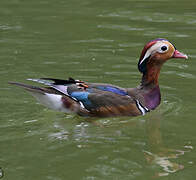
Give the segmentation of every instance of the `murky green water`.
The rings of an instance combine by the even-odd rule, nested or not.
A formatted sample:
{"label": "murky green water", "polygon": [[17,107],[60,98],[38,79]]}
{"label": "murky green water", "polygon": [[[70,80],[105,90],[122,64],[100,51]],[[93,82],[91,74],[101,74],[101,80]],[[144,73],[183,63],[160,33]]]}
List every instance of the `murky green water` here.
{"label": "murky green water", "polygon": [[[0,144],[0,176],[4,172],[3,179],[10,180],[90,180],[116,180],[120,179],[127,180],[134,179],[138,180],[151,179],[194,180],[196,173],[196,154],[195,150],[196,144],[196,114],[195,110],[196,102],[195,94],[196,66],[196,10],[196,0],[184,1],[170,0],[158,1],[109,0],[105,1],[91,0],[36,0],[32,1],[16,0],[0,0],[0,7]],[[162,94],[162,104],[158,109],[143,117],[131,118],[113,118],[96,120],[96,123],[87,123],[84,118],[71,115],[67,115],[49,110],[39,104],[26,92],[16,87],[8,86],[7,81],[14,81],[25,82],[26,78],[52,77],[61,78],[72,77],[92,82],[102,82],[115,84],[124,87],[135,87],[139,82],[141,76],[137,70],[137,61],[145,42],[159,37],[167,38],[176,45],[178,49],[188,54],[190,59],[186,61],[178,59],[172,60],[165,65],[161,72],[160,83]]]}

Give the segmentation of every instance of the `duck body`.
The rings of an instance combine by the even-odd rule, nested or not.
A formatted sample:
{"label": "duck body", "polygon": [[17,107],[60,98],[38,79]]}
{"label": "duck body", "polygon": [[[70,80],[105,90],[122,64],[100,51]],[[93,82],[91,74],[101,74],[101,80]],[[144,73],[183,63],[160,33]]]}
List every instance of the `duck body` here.
{"label": "duck body", "polygon": [[[52,109],[67,113],[75,113],[82,116],[99,117],[124,116],[136,116],[142,113],[137,104],[136,100],[134,96],[130,96],[128,89],[115,86],[110,84],[90,83],[78,81],[70,78],[70,79],[65,81],[46,78],[42,79],[30,79],[33,81],[41,83],[50,87],[37,87],[29,85],[18,83],[11,83],[23,87],[27,90],[31,92],[34,97],[42,104]],[[129,92],[135,91],[134,89]]]}
{"label": "duck body", "polygon": [[85,82],[71,78],[67,80],[55,79],[51,78],[31,79],[27,79],[39,83],[44,84],[46,87],[40,87],[23,84],[22,83],[10,82],[12,84],[20,86],[32,93],[40,103],[52,109],[67,113],[75,113],[81,116],[92,117],[101,117],[124,116],[133,116],[144,115],[151,110],[153,110],[160,104],[161,100],[161,95],[158,80],[159,75],[161,67],[165,61],[171,58],[182,58],[187,59],[187,56],[179,52],[168,40],[164,39],[156,39],[146,44],[141,54],[140,59],[138,63],[138,67],[139,71],[143,74],[141,83],[138,87],[134,88],[122,88],[111,84],[91,83]]}

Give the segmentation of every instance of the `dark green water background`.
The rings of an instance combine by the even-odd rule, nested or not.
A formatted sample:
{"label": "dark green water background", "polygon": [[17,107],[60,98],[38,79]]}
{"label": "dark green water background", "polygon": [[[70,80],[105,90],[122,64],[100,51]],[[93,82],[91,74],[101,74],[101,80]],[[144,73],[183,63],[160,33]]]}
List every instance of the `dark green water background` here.
{"label": "dark green water background", "polygon": [[[0,148],[0,166],[4,173],[3,179],[8,180],[143,180],[155,179],[172,180],[194,180],[196,176],[196,113],[195,109],[196,103],[195,91],[196,85],[196,0],[166,0],[139,1],[127,0],[12,0],[0,0]],[[48,109],[37,103],[33,97],[23,90],[13,86],[8,85],[7,81],[15,81],[24,82],[28,78],[50,77],[61,78],[71,77],[88,81],[110,83],[125,87],[134,87],[138,85],[141,76],[137,69],[137,63],[141,50],[146,42],[159,37],[167,38],[176,45],[177,49],[189,55],[189,60],[173,59],[165,64],[162,70],[160,78],[160,85],[162,93],[162,102],[159,108],[145,116],[134,118],[113,118],[99,119],[94,123],[89,123],[83,118],[72,115],[65,115]]]}

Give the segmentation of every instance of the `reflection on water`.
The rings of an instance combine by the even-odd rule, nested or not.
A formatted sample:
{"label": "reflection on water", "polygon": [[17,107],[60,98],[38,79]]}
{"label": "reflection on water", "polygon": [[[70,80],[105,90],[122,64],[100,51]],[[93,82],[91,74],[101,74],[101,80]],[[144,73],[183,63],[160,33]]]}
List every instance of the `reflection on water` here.
{"label": "reflection on water", "polygon": [[3,178],[4,176],[4,172],[2,168],[0,166],[0,178]]}
{"label": "reflection on water", "polygon": [[172,161],[173,160],[184,154],[187,151],[181,150],[170,149],[169,147],[165,147],[163,140],[162,141],[160,122],[161,124],[161,116],[155,116],[149,118],[146,123],[147,123],[147,132],[149,143],[149,151],[144,151],[144,154],[146,159],[149,164],[156,164],[162,167],[162,172],[156,172],[154,176],[154,177],[159,176],[166,176],[177,171],[184,169],[184,165],[182,165]]}
{"label": "reflection on water", "polygon": [[177,172],[178,171],[184,169],[184,166],[177,163],[171,161],[171,159],[175,159],[178,157],[176,156],[183,155],[184,153],[184,151],[180,152],[182,153],[176,154],[171,154],[171,157],[167,156],[164,156],[164,153],[160,153],[162,154],[161,156],[156,154],[152,154],[151,152],[144,151],[145,157],[146,158],[148,163],[152,165],[152,164],[156,164],[160,166],[160,168],[161,166],[163,171],[161,172],[159,172],[155,173],[154,177],[163,176],[167,176],[171,173]]}

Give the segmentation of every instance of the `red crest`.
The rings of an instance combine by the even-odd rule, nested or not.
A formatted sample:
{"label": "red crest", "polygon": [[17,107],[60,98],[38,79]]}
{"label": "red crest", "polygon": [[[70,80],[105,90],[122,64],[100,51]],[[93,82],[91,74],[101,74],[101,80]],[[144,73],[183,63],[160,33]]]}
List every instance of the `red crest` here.
{"label": "red crest", "polygon": [[153,41],[148,42],[144,47],[140,56],[139,62],[143,59],[148,49],[152,46],[157,42],[157,40],[153,40]]}

